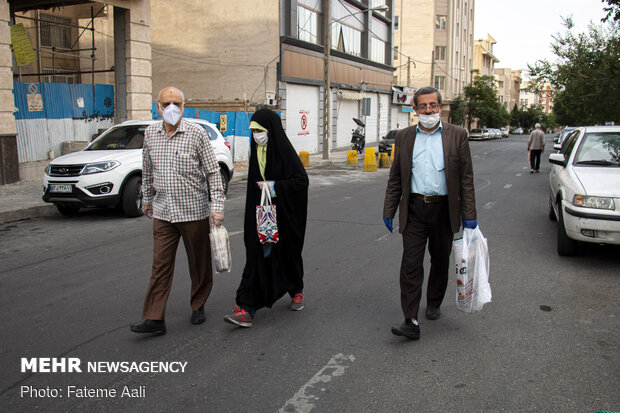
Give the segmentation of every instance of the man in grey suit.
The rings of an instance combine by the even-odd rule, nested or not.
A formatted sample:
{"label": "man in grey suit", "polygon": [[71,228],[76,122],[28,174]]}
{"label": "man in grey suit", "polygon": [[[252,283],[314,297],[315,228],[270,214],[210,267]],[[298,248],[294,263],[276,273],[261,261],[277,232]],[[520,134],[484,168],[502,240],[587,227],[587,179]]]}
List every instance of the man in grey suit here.
{"label": "man in grey suit", "polygon": [[430,87],[423,87],[414,94],[414,105],[419,117],[418,125],[404,128],[396,135],[394,160],[391,168],[386,191],[383,213],[385,226],[392,232],[394,214],[399,208],[399,230],[403,238],[403,254],[400,272],[401,304],[405,320],[402,324],[393,326],[391,330],[393,334],[414,340],[420,337],[418,314],[424,278],[423,262],[427,240],[431,259],[431,267],[428,280],[426,318],[433,321],[440,317],[440,306],[444,297],[448,281],[449,263],[454,233],[458,232],[462,223],[464,228],[477,228],[473,170],[467,134],[465,130],[457,126],[441,122],[440,115],[443,108],[441,95],[437,89]]}

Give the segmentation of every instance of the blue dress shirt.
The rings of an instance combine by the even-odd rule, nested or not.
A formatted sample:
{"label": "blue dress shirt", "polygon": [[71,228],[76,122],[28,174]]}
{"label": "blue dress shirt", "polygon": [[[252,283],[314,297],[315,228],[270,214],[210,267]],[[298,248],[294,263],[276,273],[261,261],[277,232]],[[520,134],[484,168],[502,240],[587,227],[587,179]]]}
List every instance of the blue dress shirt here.
{"label": "blue dress shirt", "polygon": [[440,122],[438,127],[430,134],[417,127],[415,140],[412,157],[412,177],[411,192],[425,195],[447,195],[447,188],[443,150],[442,137],[442,123]]}

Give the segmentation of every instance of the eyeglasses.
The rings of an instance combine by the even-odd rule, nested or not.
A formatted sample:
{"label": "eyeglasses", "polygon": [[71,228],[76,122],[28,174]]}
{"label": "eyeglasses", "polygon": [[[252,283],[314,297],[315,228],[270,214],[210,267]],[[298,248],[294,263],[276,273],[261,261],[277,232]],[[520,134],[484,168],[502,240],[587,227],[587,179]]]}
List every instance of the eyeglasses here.
{"label": "eyeglasses", "polygon": [[173,104],[178,107],[181,108],[183,104],[182,102],[160,102],[161,107],[164,108],[168,107],[171,104]]}
{"label": "eyeglasses", "polygon": [[423,111],[427,110],[429,107],[431,110],[435,110],[438,109],[440,105],[435,103],[428,105],[424,104],[416,107],[418,110]]}

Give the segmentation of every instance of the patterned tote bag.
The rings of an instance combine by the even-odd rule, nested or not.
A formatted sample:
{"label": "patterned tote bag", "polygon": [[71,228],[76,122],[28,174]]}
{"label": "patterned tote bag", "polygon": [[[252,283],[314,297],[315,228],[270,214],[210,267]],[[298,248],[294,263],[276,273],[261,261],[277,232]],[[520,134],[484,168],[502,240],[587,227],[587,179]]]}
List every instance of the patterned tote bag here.
{"label": "patterned tote bag", "polygon": [[257,229],[259,240],[262,244],[273,244],[278,242],[279,236],[277,222],[276,206],[272,204],[269,186],[264,184],[262,191],[260,205],[256,206]]}

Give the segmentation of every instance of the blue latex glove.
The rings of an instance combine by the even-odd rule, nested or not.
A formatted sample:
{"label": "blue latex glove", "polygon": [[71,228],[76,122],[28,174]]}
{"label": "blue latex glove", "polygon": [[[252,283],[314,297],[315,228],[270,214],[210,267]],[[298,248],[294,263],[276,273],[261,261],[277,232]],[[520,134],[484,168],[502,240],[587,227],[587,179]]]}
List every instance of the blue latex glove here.
{"label": "blue latex glove", "polygon": [[465,230],[465,228],[470,229],[474,229],[478,226],[477,221],[476,219],[472,220],[462,219],[462,225]]}
{"label": "blue latex glove", "polygon": [[385,225],[391,234],[393,231],[393,220],[392,218],[388,218],[384,217],[383,220]]}

